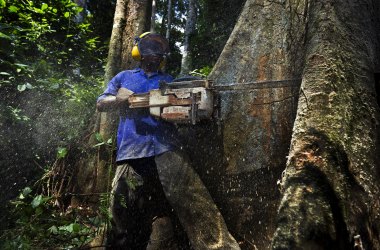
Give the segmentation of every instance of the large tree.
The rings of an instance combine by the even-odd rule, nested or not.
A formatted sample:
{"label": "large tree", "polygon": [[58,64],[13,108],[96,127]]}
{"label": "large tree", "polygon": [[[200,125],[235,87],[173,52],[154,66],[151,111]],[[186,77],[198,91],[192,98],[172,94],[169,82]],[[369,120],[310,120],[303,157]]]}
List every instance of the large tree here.
{"label": "large tree", "polygon": [[358,1],[314,1],[302,3],[307,22],[299,27],[306,31],[303,47],[306,53],[303,59],[301,91],[286,172],[283,181],[283,196],[279,212],[279,220],[273,243],[275,249],[293,248],[334,249],[349,249],[356,245],[363,244],[364,249],[380,249],[380,213],[379,122],[379,109],[375,84],[375,74],[380,71],[380,3],[374,0]]}
{"label": "large tree", "polygon": [[[249,91],[242,93],[225,93],[221,95],[221,115],[223,119],[213,143],[213,148],[221,148],[219,155],[226,159],[218,165],[212,162],[207,167],[223,173],[217,182],[211,180],[212,185],[217,186],[215,196],[222,205],[233,232],[252,244],[263,248],[269,246],[274,230],[273,249],[348,249],[361,240],[365,249],[379,249],[379,217],[379,168],[378,164],[379,146],[379,108],[376,100],[375,73],[380,71],[380,19],[379,2],[374,0],[358,1],[292,1],[248,0],[238,22],[210,76],[218,85],[265,80],[293,79],[294,86],[302,79],[299,95],[299,100],[291,143],[289,135],[292,122],[291,96],[291,87]],[[289,158],[281,184],[282,196],[277,225],[272,218],[277,202],[275,180],[285,167],[285,156]],[[230,193],[226,196],[219,193],[226,190]],[[290,152],[287,156],[287,148],[290,144]]]}
{"label": "large tree", "polygon": [[191,37],[193,34],[195,30],[196,21],[197,13],[197,1],[195,0],[189,0],[187,13],[186,24],[184,32],[184,37],[183,48],[181,65],[181,69],[180,74],[183,75],[189,74],[189,73],[192,69],[191,57],[190,42]]}
{"label": "large tree", "polygon": [[222,208],[224,215],[232,233],[244,242],[242,247],[246,249],[254,247],[261,249],[268,247],[274,230],[276,213],[279,198],[279,194],[276,183],[284,167],[290,139],[300,73],[293,71],[294,65],[290,58],[290,46],[286,43],[287,31],[290,17],[283,4],[266,1],[254,1],[248,0],[209,78],[213,80],[215,85],[243,85],[255,81],[267,81],[289,79],[295,79],[287,84],[283,84],[275,88],[249,89],[242,91],[220,92],[220,112],[219,123],[214,130],[213,149],[219,149],[218,156],[219,161],[211,160],[205,168],[212,169],[217,178],[208,182]]}

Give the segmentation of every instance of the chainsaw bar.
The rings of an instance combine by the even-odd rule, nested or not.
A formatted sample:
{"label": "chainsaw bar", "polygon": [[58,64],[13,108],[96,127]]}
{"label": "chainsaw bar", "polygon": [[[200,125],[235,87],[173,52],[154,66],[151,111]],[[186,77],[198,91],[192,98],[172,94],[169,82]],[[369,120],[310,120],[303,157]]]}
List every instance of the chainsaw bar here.
{"label": "chainsaw bar", "polygon": [[163,82],[160,83],[160,89],[164,90],[168,88],[173,89],[190,88],[201,87],[212,90],[217,92],[236,91],[240,91],[256,89],[276,88],[293,87],[299,87],[302,79],[288,79],[284,80],[280,80],[258,81],[242,83],[220,84],[215,83],[211,80],[195,80],[189,81],[173,82],[169,83]]}
{"label": "chainsaw bar", "polygon": [[232,85],[212,85],[211,89],[218,92],[235,91],[240,91],[258,89],[272,89],[276,88],[293,87],[299,87],[301,82],[301,79],[287,79],[285,80],[281,80],[259,81],[243,83],[240,83]]}

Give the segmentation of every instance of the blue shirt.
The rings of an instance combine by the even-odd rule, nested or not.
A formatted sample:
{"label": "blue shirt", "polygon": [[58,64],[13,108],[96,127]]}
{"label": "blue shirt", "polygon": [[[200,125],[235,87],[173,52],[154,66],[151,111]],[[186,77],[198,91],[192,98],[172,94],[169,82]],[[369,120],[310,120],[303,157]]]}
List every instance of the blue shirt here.
{"label": "blue shirt", "polygon": [[[150,115],[149,108],[139,108],[133,109],[127,108],[120,111],[120,120],[117,135],[117,156],[116,161],[148,157],[160,154],[173,149],[177,142],[176,130],[174,125],[158,119]],[[173,78],[170,75],[160,72],[147,76],[141,68],[123,71],[118,74],[109,82],[107,87],[103,94],[99,96],[98,101],[109,95],[115,96],[121,87],[126,88],[136,93],[146,93],[153,89],[159,89],[159,81],[171,82]]]}

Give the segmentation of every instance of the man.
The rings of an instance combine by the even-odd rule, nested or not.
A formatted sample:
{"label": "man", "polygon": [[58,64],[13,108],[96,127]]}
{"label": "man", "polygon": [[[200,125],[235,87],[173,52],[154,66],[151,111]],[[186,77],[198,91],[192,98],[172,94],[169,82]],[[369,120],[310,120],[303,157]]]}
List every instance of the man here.
{"label": "man", "polygon": [[153,220],[159,218],[169,216],[173,208],[177,215],[180,222],[185,230],[194,249],[240,249],[238,244],[228,231],[225,222],[199,177],[194,171],[185,155],[179,150],[175,127],[171,124],[157,119],[151,116],[148,109],[128,109],[128,97],[134,93],[144,93],[159,87],[159,81],[172,82],[172,77],[158,70],[169,50],[168,41],[160,35],[145,33],[138,38],[137,45],[132,51],[133,57],[141,61],[141,67],[134,70],[127,70],[118,74],[110,81],[106,90],[98,99],[97,107],[99,111],[106,111],[118,108],[120,112],[120,121],[117,136],[117,160],[118,165],[113,183],[113,199],[111,208],[119,245],[128,249],[153,249],[153,239],[148,240]]}

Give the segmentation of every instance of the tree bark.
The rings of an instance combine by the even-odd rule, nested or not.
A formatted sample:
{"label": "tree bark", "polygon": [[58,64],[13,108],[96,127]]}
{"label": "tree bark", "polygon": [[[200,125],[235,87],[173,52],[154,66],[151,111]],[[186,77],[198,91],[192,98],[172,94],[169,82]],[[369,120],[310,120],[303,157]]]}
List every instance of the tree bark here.
{"label": "tree bark", "polygon": [[[105,73],[105,83],[106,85],[116,74],[122,70],[134,67],[137,63],[132,60],[131,51],[133,45],[134,37],[139,35],[145,31],[149,27],[150,13],[151,0],[118,0],[115,11],[114,22],[110,43],[109,52]],[[86,152],[87,156],[82,159],[78,162],[76,178],[77,178],[77,183],[75,192],[83,194],[98,194],[107,192],[110,184],[109,168],[113,161],[113,154],[112,150],[109,146],[105,145],[95,148],[92,146],[98,143],[95,134],[99,133],[105,142],[111,137],[115,138],[116,124],[118,117],[118,113],[108,113],[96,112],[96,120],[92,135],[88,143]],[[97,195],[93,195],[89,201],[96,203],[99,201]],[[73,205],[77,202],[74,198]]]}
{"label": "tree bark", "polygon": [[150,32],[154,33],[155,32],[155,28],[156,16],[155,18],[156,12],[156,0],[152,0],[152,6],[151,17],[151,21]]}
{"label": "tree bark", "polygon": [[195,29],[197,14],[197,4],[196,0],[189,0],[187,16],[186,24],[185,28],[184,37],[183,49],[181,67],[180,74],[183,75],[187,75],[192,70],[191,51],[190,43],[191,35],[194,33]]}
{"label": "tree bark", "polygon": [[121,55],[123,40],[123,31],[126,24],[126,15],[127,5],[130,0],[118,0],[116,4],[115,14],[114,15],[114,19],[110,41],[107,62],[105,70],[105,83],[108,83],[112,78],[115,75],[121,70],[121,59],[122,61]]}
{"label": "tree bark", "polygon": [[[220,103],[219,118],[219,124],[212,124],[199,133],[202,136],[196,136],[197,142],[191,145],[200,152],[192,154],[199,172],[221,209],[230,230],[234,237],[243,242],[242,249],[251,249],[255,247],[259,249],[267,249],[275,228],[275,221],[276,211],[280,195],[276,186],[276,182],[284,168],[291,135],[291,129],[295,115],[295,105],[297,96],[298,80],[294,80],[293,85],[281,88],[240,91],[219,92]],[[285,32],[288,26],[287,14],[284,4],[271,1],[259,1],[247,0],[240,17],[215,66],[209,77],[213,80],[215,85],[238,85],[255,81],[278,80],[293,78],[298,79],[300,75],[299,71],[292,70]]]}
{"label": "tree bark", "polygon": [[[294,0],[282,1],[248,0],[232,33],[209,78],[213,80],[215,85],[236,84],[266,80],[294,79],[294,85],[289,87],[241,92],[220,93],[220,124],[202,135],[206,138],[195,144],[203,158],[197,164],[221,209],[234,236],[244,241],[242,248],[269,248],[273,237],[272,248],[277,249],[349,249],[354,247],[354,236],[359,234],[365,249],[379,249],[379,169],[377,165],[379,152],[379,108],[376,101],[374,72],[379,72],[379,3],[375,1],[299,1]],[[286,171],[281,183],[282,200],[275,184],[286,164]],[[298,93],[300,97],[293,133],[291,128],[295,118],[295,105]],[[277,225],[274,219],[281,199]],[[301,78],[302,82],[300,91],[294,92]],[[211,147],[212,154],[204,150]]]}
{"label": "tree bark", "polygon": [[125,27],[123,34],[122,63],[122,69],[126,69],[136,67],[139,63],[132,58],[131,53],[133,46],[133,42],[135,37],[149,30],[151,14],[152,0],[130,0],[128,7],[128,10],[126,14],[127,24]]}
{"label": "tree bark", "polygon": [[169,42],[170,40],[170,34],[172,19],[172,0],[168,0],[167,15],[167,21],[166,38]]}
{"label": "tree bark", "polygon": [[307,7],[307,30],[305,44],[306,53],[302,78],[301,92],[286,171],[283,181],[283,195],[279,211],[277,228],[273,241],[273,249],[302,248],[300,249],[353,249],[355,244],[354,236],[359,237],[364,249],[380,249],[380,227],[379,158],[379,109],[376,99],[374,73],[380,70],[379,1],[351,1],[312,1]]}

